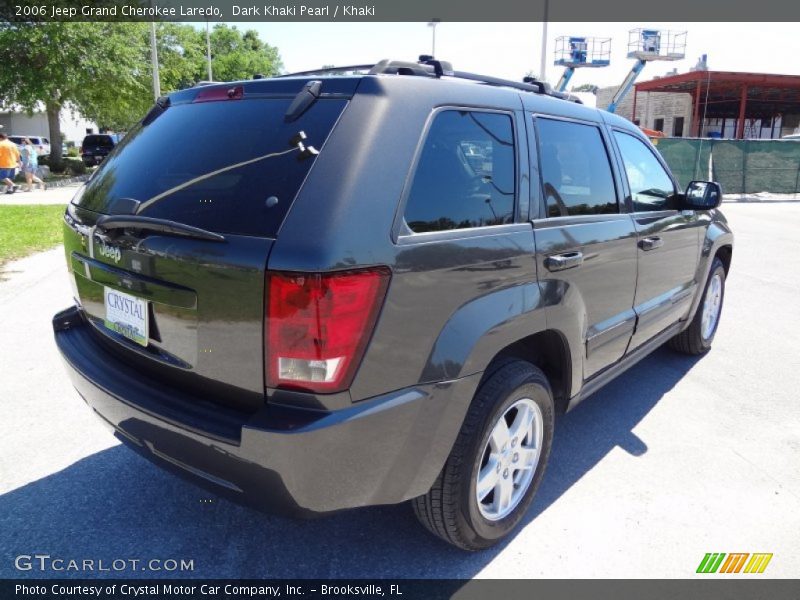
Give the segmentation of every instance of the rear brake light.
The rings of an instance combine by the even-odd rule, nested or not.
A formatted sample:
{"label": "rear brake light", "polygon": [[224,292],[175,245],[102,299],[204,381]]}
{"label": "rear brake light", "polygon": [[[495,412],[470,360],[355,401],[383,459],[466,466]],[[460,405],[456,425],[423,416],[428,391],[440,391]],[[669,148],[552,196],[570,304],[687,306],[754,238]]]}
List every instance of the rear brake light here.
{"label": "rear brake light", "polygon": [[243,96],[243,86],[230,87],[214,87],[201,90],[195,97],[193,101],[194,103],[214,101],[231,100],[241,99]]}
{"label": "rear brake light", "polygon": [[284,388],[327,393],[342,391],[349,387],[371,335],[386,292],[390,277],[389,269],[381,267],[354,271],[326,273],[301,273],[269,272],[267,278],[268,297],[265,330],[267,387]]}

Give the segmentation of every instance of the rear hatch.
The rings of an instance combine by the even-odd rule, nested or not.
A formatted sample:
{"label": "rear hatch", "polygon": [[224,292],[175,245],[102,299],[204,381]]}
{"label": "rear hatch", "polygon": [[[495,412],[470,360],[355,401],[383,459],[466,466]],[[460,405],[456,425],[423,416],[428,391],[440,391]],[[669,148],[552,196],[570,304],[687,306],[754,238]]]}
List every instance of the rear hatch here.
{"label": "rear hatch", "polygon": [[104,134],[94,134],[85,136],[82,145],[82,155],[89,156],[105,157],[112,151],[115,145],[115,141],[110,135]]}
{"label": "rear hatch", "polygon": [[65,219],[65,250],[74,281],[74,294],[106,350],[121,357],[144,374],[195,392],[199,397],[242,410],[256,410],[264,401],[264,347],[263,335],[265,270],[270,249],[286,214],[356,86],[356,78],[334,78],[342,81],[325,82],[316,100],[308,102],[303,79],[268,80],[188,89],[160,102],[120,143],[70,204]]}

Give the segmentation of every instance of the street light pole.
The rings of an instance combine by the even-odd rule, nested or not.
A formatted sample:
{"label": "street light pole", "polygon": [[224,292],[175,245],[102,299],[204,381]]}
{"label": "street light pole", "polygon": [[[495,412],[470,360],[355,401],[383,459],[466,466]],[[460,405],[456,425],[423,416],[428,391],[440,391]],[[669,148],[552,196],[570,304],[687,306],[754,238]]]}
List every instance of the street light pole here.
{"label": "street light pole", "polygon": [[152,75],[153,81],[153,92],[156,100],[161,96],[160,79],[159,73],[158,56],[156,40],[156,31],[155,22],[151,22],[150,38],[151,48]]}
{"label": "street light pole", "polygon": [[542,35],[541,56],[540,71],[539,78],[542,82],[546,82],[546,69],[547,65],[546,61],[547,41],[548,16],[549,8],[549,0],[545,0],[544,5],[544,16],[542,26]]}

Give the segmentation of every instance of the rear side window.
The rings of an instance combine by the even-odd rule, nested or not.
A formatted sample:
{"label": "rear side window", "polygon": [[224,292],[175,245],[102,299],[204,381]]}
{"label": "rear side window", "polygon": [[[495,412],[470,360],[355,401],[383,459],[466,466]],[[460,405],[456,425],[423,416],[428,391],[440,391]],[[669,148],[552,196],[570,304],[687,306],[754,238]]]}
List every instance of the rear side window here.
{"label": "rear side window", "polygon": [[23,138],[18,136],[10,136],[8,139],[12,142],[19,145],[20,144],[22,144]]}
{"label": "rear side window", "polygon": [[415,233],[471,228],[512,223],[514,219],[515,175],[515,153],[512,118],[507,114],[457,110],[445,110],[436,115],[428,133],[414,176],[406,203],[405,218],[408,227]]}
{"label": "rear side window", "polygon": [[675,207],[675,189],[671,178],[652,152],[644,142],[628,134],[615,131],[614,135],[622,157],[630,189],[635,212],[672,209]]}
{"label": "rear side window", "polygon": [[344,99],[319,99],[296,121],[285,123],[284,116],[293,98],[256,98],[248,99],[175,104],[145,126],[139,125],[125,135],[88,184],[78,204],[91,210],[107,214],[118,199],[139,200],[139,215],[176,221],[216,232],[260,236],[275,235],[314,161],[314,155],[301,155],[296,136],[301,131],[306,134],[305,144],[320,149],[348,101]]}
{"label": "rear side window", "polygon": [[593,125],[542,118],[537,118],[542,183],[548,217],[618,213],[618,203],[608,154],[599,129]]}

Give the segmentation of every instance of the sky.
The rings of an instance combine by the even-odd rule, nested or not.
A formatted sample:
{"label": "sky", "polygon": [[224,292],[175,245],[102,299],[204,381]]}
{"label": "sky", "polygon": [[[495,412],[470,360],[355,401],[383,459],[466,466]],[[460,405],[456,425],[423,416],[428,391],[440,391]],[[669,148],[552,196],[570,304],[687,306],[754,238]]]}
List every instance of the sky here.
{"label": "sky", "polygon": [[[685,72],[695,65],[701,54],[707,54],[710,70],[800,74],[800,34],[796,23],[548,23],[546,79],[552,83],[558,81],[562,68],[553,66],[555,39],[560,36],[586,36],[611,38],[611,66],[598,69],[578,69],[569,86],[591,83],[602,87],[620,84],[634,62],[626,57],[629,30],[642,27],[662,30],[687,31],[686,59],[673,62],[653,62],[646,67],[638,80],[643,81],[677,68],[679,72]],[[342,65],[372,63],[384,58],[415,60],[419,54],[431,53],[432,29],[425,23],[262,23],[235,23],[241,29],[257,29],[262,40],[279,48],[286,72],[309,70],[328,64]],[[436,58],[451,61],[456,69],[518,80],[529,71],[540,73],[542,23],[443,23],[436,27]]]}

